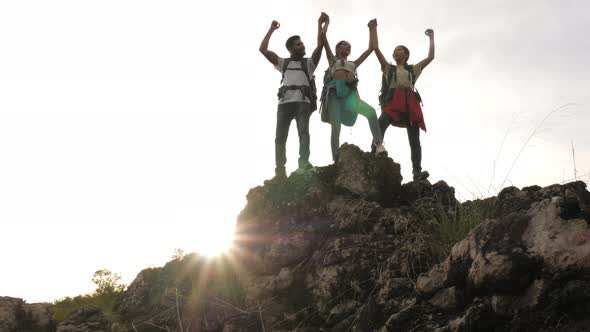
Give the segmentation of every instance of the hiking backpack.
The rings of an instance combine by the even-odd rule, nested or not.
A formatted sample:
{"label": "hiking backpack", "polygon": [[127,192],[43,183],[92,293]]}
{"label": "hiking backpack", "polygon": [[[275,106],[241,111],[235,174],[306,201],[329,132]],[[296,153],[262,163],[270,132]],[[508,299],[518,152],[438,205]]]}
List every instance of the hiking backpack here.
{"label": "hiking backpack", "polygon": [[[393,89],[389,87],[391,80],[396,81],[397,77],[396,66],[390,63],[390,67],[387,73],[383,72],[382,78],[381,89],[379,95],[379,103],[382,109],[393,97]],[[415,88],[415,83],[416,79],[414,73],[414,69],[413,65],[409,65],[405,64],[404,67],[409,73],[411,82],[417,97],[418,102],[422,103],[421,96]]]}
{"label": "hiking backpack", "polygon": [[286,86],[281,86],[279,89],[278,96],[280,100],[283,96],[285,91],[288,90],[300,90],[304,96],[305,96],[309,99],[311,106],[311,110],[313,111],[317,110],[317,91],[315,81],[315,77],[313,74],[310,78],[307,68],[307,64],[308,58],[302,58],[300,61],[300,68],[288,68],[289,63],[292,61],[290,58],[285,58],[283,64],[281,71],[282,74],[281,85],[284,79],[285,73],[288,70],[302,70],[307,78],[309,85],[301,86],[296,85]]}
{"label": "hiking backpack", "polygon": [[321,121],[329,123],[330,121],[326,103],[327,103],[328,85],[332,80],[331,67],[332,66],[328,66],[328,67],[324,73],[323,82],[323,86],[320,97],[320,115]]}
{"label": "hiking backpack", "polygon": [[[333,79],[331,71],[332,71],[332,68],[338,59],[335,58],[331,66],[330,64],[324,73],[323,82],[323,86],[320,97],[320,113],[322,122],[330,123],[326,102],[327,102],[328,86]],[[356,71],[355,73],[355,78],[358,79]]]}

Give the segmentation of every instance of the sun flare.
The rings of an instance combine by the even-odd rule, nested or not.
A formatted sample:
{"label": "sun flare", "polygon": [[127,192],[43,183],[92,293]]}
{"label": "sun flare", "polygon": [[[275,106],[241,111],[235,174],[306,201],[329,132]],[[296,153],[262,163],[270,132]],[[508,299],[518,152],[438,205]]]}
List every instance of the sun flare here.
{"label": "sun flare", "polygon": [[229,225],[218,225],[215,227],[205,227],[200,230],[199,235],[195,242],[195,251],[200,254],[209,257],[219,256],[227,252],[232,248],[234,240],[234,223]]}

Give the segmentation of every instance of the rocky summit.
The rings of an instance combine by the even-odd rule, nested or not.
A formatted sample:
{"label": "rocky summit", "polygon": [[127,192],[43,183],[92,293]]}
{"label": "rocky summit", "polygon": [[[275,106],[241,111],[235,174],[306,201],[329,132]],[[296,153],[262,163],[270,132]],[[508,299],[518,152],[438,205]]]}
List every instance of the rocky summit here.
{"label": "rocky summit", "polygon": [[442,181],[432,184],[427,179],[403,183],[399,165],[390,158],[363,152],[357,146],[344,144],[334,165],[295,172],[285,179],[272,179],[249,191],[246,205],[237,220],[235,247],[224,256],[211,259],[192,254],[176,258],[162,267],[143,270],[118,300],[113,312],[107,314],[97,307],[85,306],[72,312],[64,321],[52,322],[45,307],[31,308],[18,299],[0,298],[0,331],[220,331],[570,331],[590,331],[590,195],[583,181],[545,187],[504,188],[497,196],[465,202],[457,202],[453,188]]}

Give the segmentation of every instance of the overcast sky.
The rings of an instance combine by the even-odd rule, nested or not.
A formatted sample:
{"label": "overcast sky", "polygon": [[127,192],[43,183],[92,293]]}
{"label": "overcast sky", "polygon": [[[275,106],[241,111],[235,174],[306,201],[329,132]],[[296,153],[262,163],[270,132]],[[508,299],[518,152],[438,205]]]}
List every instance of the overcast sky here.
{"label": "overcast sky", "polygon": [[[163,265],[178,247],[186,251],[209,250],[227,239],[249,189],[273,176],[276,93],[281,76],[257,50],[273,18],[281,23],[268,47],[286,58],[285,39],[294,34],[300,34],[310,55],[315,47],[317,18],[322,10],[332,16],[328,36],[332,46],[344,38],[352,44],[352,58],[356,58],[368,45],[367,21],[377,17],[381,51],[390,59],[394,47],[402,43],[411,49],[410,62],[418,62],[427,56],[428,39],[423,32],[427,27],[435,30],[436,58],[421,74],[417,87],[423,97],[428,133],[422,133],[423,167],[430,172],[432,183],[442,179],[456,188],[459,199],[470,199],[494,194],[503,186],[549,185],[579,178],[587,182],[590,178],[590,137],[588,133],[590,93],[589,66],[585,63],[589,50],[590,3],[580,1],[298,1],[218,1],[205,3],[196,1],[105,0],[35,1],[0,1],[0,291],[0,295],[19,297],[33,303],[92,291],[91,273],[105,267],[121,274],[129,283],[142,268]],[[330,163],[329,127],[314,113],[311,120],[311,162],[321,167]],[[361,98],[376,107],[381,71],[373,54],[359,69]],[[406,131],[391,127],[384,138],[391,157],[401,164],[405,180],[412,176]],[[367,122],[361,116],[354,127],[342,130],[341,142],[351,142],[368,151],[371,137]],[[287,147],[288,171],[296,169],[298,144],[294,123]],[[318,85],[328,64],[323,56],[316,72]]]}

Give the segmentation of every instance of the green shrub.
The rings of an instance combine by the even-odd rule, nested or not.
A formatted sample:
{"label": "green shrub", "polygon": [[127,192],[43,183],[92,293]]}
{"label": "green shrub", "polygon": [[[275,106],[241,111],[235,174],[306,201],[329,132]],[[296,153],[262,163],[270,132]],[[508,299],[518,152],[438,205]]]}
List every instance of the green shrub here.
{"label": "green shrub", "polygon": [[495,209],[495,199],[481,200],[469,201],[461,204],[457,204],[453,207],[446,207],[439,203],[418,206],[418,212],[423,222],[419,227],[428,241],[431,251],[436,261],[441,261],[450,254],[452,247],[458,242],[462,240],[475,228],[483,221],[487,219],[493,218]]}
{"label": "green shrub", "polygon": [[73,297],[65,297],[54,302],[52,307],[53,319],[58,322],[66,319],[69,314],[78,309],[84,305],[92,305],[101,308],[105,315],[112,320],[117,320],[114,316],[114,308],[115,304],[125,289],[125,285],[120,282],[121,276],[106,269],[97,270],[93,275],[92,280],[97,286],[96,290],[92,294],[80,295]]}

